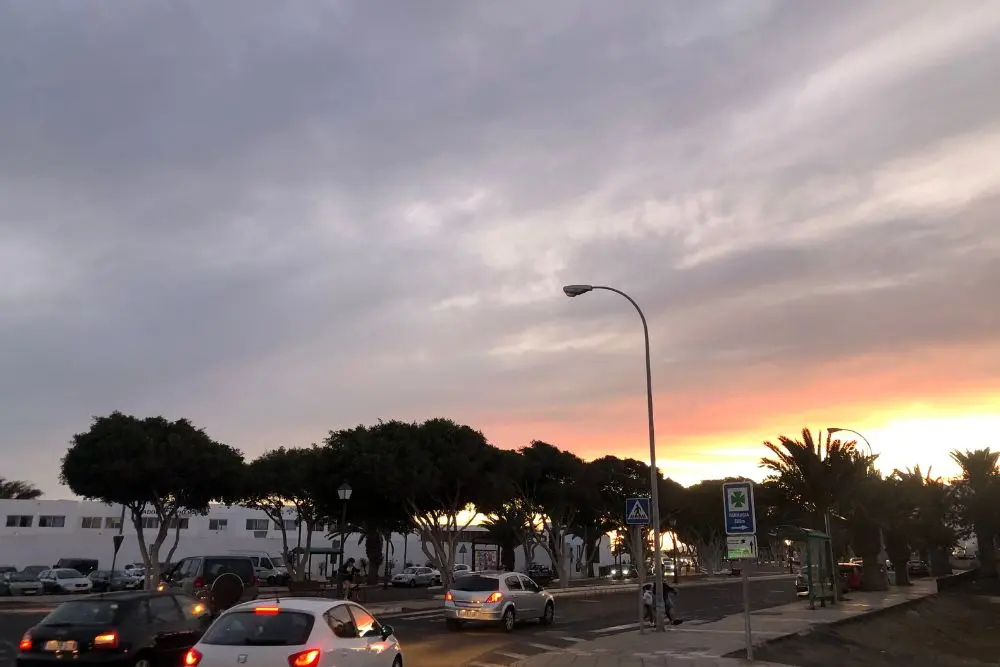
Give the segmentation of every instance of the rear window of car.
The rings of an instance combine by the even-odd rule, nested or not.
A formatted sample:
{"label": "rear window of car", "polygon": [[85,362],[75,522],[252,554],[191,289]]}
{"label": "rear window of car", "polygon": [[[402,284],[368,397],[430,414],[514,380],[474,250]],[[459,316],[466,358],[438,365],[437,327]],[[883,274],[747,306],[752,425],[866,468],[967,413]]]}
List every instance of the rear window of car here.
{"label": "rear window of car", "polygon": [[491,592],[499,590],[499,579],[495,578],[470,575],[456,580],[452,587],[454,590],[470,592]]}
{"label": "rear window of car", "polygon": [[124,606],[121,601],[96,599],[94,600],[78,600],[64,602],[43,619],[42,625],[60,624],[77,625],[116,625],[120,620]]}
{"label": "rear window of car", "polygon": [[245,585],[249,585],[255,577],[255,571],[252,563],[249,558],[206,558],[204,566],[204,576],[211,581],[213,581],[223,574],[230,573],[235,574],[240,577]]}
{"label": "rear window of car", "polygon": [[306,643],[311,633],[315,620],[314,615],[302,612],[284,611],[277,613],[259,613],[252,611],[237,611],[224,614],[215,622],[201,639],[201,643],[211,645],[240,646],[298,646]]}

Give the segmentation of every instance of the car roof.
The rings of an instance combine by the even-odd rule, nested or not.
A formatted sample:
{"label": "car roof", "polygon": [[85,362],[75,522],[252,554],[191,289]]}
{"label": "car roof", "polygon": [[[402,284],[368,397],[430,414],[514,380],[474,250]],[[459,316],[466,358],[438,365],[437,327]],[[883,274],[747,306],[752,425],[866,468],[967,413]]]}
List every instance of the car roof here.
{"label": "car roof", "polygon": [[[258,607],[276,607],[282,610],[315,613],[323,613],[338,604],[350,602],[341,598],[291,597],[281,597],[279,598],[260,598],[242,603],[229,608],[226,612],[251,610]],[[350,603],[360,606],[355,603]]]}

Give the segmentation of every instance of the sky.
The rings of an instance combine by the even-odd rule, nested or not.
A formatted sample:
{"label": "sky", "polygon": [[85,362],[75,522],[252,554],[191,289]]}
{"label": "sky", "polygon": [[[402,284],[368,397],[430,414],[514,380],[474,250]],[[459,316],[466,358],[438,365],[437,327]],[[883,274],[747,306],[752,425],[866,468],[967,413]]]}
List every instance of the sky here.
{"label": "sky", "polygon": [[335,429],[387,418],[415,420],[444,416],[477,426],[495,445],[513,449],[540,438],[590,459],[609,454],[649,459],[641,325],[629,302],[607,291],[566,299],[564,283],[608,284],[632,295],[649,322],[659,465],[682,483],[735,474],[760,478],[761,441],[839,425],[865,433],[885,470],[916,464],[950,476],[949,450],[999,445],[1000,207],[1000,2],[831,2],[686,0],[656,3],[388,1],[277,3],[267,0],[112,2],[0,0],[0,431],[1,477],[31,480],[51,498],[73,495],[58,483],[58,464],[72,436],[111,410],[187,419],[252,457],[277,446],[308,445]]}

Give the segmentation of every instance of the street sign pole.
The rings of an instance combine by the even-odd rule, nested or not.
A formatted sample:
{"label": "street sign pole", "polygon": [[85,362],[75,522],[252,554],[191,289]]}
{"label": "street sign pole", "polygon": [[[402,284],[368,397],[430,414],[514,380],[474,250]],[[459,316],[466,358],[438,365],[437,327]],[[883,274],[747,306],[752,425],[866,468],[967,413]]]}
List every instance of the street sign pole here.
{"label": "street sign pole", "polygon": [[638,617],[640,634],[645,634],[645,625],[644,621],[645,609],[643,597],[643,587],[645,576],[643,534],[643,525],[632,525],[631,529],[633,533],[633,551],[634,557],[632,565],[636,569],[636,573],[638,584]]}
{"label": "street sign pole", "polygon": [[753,661],[753,648],[750,606],[749,576],[746,561],[756,557],[756,521],[752,481],[747,481],[723,483],[725,525],[730,559],[734,556],[741,561],[741,570],[746,657],[748,661]]}
{"label": "street sign pole", "polygon": [[[651,524],[651,498],[634,497],[626,499],[625,510],[625,522],[633,532],[633,565],[636,569],[639,588],[638,593],[639,623],[640,633],[645,634],[644,616],[643,587],[645,580],[645,566],[643,528]],[[661,626],[657,624],[657,612],[661,610],[654,582],[653,604],[654,608],[654,624],[657,630],[662,630]],[[660,558],[659,549],[653,548],[656,560]],[[658,531],[653,533],[658,536]]]}

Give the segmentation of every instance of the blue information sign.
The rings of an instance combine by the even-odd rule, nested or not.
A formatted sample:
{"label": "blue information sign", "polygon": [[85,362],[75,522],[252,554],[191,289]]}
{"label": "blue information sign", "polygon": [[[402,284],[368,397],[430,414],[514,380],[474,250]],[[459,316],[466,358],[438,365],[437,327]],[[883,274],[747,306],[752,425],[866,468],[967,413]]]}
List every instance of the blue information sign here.
{"label": "blue information sign", "polygon": [[626,500],[625,513],[626,524],[631,525],[646,525],[650,524],[650,498],[630,498]]}
{"label": "blue information sign", "polygon": [[753,492],[753,483],[749,481],[723,483],[726,535],[748,535],[756,533],[756,522]]}

